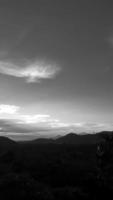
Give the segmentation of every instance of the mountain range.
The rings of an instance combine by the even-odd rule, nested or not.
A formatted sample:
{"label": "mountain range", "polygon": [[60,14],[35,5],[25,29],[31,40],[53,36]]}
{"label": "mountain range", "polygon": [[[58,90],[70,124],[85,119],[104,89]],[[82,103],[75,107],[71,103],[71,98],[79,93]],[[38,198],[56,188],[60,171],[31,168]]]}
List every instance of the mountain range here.
{"label": "mountain range", "polygon": [[28,141],[15,141],[7,137],[1,136],[0,137],[0,152],[3,149],[7,148],[8,149],[12,147],[13,147],[19,143],[23,143],[23,142],[27,143],[38,144],[50,144],[48,143],[57,144],[72,144],[74,145],[95,144],[101,141],[104,135],[112,135],[113,133],[113,132],[105,131],[103,132],[101,132],[93,134],[83,134],[79,135],[75,133],[70,133],[63,136],[56,137],[54,138],[40,138]]}

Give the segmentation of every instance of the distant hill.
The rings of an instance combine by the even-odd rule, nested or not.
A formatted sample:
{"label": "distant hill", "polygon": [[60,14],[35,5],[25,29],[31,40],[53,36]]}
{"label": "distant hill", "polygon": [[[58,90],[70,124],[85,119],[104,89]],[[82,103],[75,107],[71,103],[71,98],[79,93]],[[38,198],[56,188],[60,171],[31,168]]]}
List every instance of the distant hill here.
{"label": "distant hill", "polygon": [[16,146],[19,143],[31,143],[36,145],[37,144],[50,144],[48,143],[57,144],[75,144],[77,145],[84,144],[82,145],[87,144],[85,145],[90,144],[95,144],[99,142],[103,137],[103,139],[107,136],[113,135],[113,132],[108,131],[104,131],[102,132],[101,132],[93,134],[82,134],[70,133],[66,135],[62,136],[59,136],[59,135],[54,138],[39,138],[32,140],[21,141],[19,142],[20,141],[15,141],[7,137],[0,136],[0,153],[3,150],[7,150],[12,148]]}
{"label": "distant hill", "polygon": [[70,133],[66,135],[57,139],[56,140],[57,143],[62,144],[62,143],[69,144],[74,144],[78,145],[83,144],[94,144],[98,142],[100,138],[99,139],[99,135],[95,134],[91,135],[92,134],[80,135],[74,133]]}
{"label": "distant hill", "polygon": [[36,139],[32,141],[28,141],[31,142],[33,144],[45,144],[49,143],[58,144],[71,144],[80,145],[84,144],[82,145],[87,144],[85,145],[90,144],[95,144],[99,142],[101,139],[102,141],[102,137],[107,134],[109,134],[109,132],[103,132],[101,133],[93,134],[89,134],[79,135],[75,133],[70,133],[64,136],[61,136],[57,138],[57,137],[53,139],[41,138]]}

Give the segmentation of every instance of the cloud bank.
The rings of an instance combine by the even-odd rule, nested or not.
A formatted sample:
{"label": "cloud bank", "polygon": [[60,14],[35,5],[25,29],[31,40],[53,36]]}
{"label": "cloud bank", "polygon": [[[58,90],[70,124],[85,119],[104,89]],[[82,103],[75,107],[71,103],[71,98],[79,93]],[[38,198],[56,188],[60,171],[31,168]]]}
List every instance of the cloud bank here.
{"label": "cloud bank", "polygon": [[113,124],[109,123],[97,123],[99,122],[89,123],[84,122],[76,123],[64,123],[60,121],[57,119],[55,119],[49,115],[45,114],[26,114],[21,113],[21,109],[19,106],[13,105],[7,105],[1,104],[0,107],[0,135],[9,136],[13,136],[13,138],[25,139],[30,138],[30,139],[35,138],[39,136],[41,137],[46,136],[51,136],[53,137],[57,135],[63,135],[70,132],[74,132],[79,134],[82,133],[91,133],[103,131],[112,131],[113,129]]}
{"label": "cloud bank", "polygon": [[2,74],[14,77],[23,78],[28,82],[38,82],[42,79],[51,79],[55,77],[58,73],[60,70],[60,68],[54,65],[43,63],[45,62],[38,62],[38,61],[30,63],[25,63],[23,67],[21,66],[19,66],[10,62],[4,62],[0,61],[0,74]]}

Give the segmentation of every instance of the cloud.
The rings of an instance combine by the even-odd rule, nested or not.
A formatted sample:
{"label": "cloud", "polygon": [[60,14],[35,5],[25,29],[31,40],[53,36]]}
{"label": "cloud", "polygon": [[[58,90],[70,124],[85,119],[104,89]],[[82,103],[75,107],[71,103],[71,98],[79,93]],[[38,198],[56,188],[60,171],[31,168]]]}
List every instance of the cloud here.
{"label": "cloud", "polygon": [[92,122],[86,123],[88,122],[83,122],[79,123],[75,123],[72,125],[73,129],[74,130],[78,132],[79,133],[83,132],[90,133],[98,132],[105,131],[113,131],[113,124],[111,123],[106,123]]}
{"label": "cloud", "polygon": [[[0,134],[10,135],[11,134],[25,134],[29,135],[29,134],[33,135],[35,134],[36,136],[39,131],[43,136],[43,133],[46,134],[52,130],[55,130],[55,128],[59,127],[58,124],[59,122],[60,124],[59,120],[53,118],[49,115],[45,114],[32,114],[30,115],[26,114],[22,114],[21,111],[20,107],[15,105],[7,105],[1,104],[0,107]],[[53,126],[54,123],[54,128]]]}
{"label": "cloud", "polygon": [[1,104],[0,107],[0,114],[13,114],[17,113],[17,112],[19,109],[19,107],[14,105],[7,105]]}
{"label": "cloud", "polygon": [[21,78],[25,78],[27,82],[38,82],[42,79],[51,79],[55,77],[57,75],[60,70],[60,68],[54,65],[43,63],[45,62],[38,62],[38,61],[30,63],[26,62],[23,67],[21,66],[19,66],[10,62],[2,62],[1,60],[0,65],[0,73],[5,75]]}
{"label": "cloud", "polygon": [[24,124],[30,126],[40,126],[38,125],[43,126],[47,126],[45,127],[50,126],[52,126],[53,123],[57,123],[58,121],[57,119],[53,119],[50,115],[46,115],[42,114],[41,116],[41,114],[29,115],[24,114],[24,115],[21,114],[17,116],[17,124]]}
{"label": "cloud", "polygon": [[21,115],[20,120],[18,123],[21,124],[34,124],[39,123],[42,122],[40,123],[44,122],[48,122],[50,119],[50,115],[43,115],[38,114],[34,115]]}

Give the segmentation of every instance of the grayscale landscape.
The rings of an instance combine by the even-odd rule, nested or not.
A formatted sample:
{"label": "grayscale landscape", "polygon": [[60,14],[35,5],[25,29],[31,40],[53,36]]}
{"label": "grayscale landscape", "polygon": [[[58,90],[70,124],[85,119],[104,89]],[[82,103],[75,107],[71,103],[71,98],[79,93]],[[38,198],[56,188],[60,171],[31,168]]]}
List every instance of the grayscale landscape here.
{"label": "grayscale landscape", "polygon": [[109,0],[14,0],[0,0],[0,200],[14,199],[35,200],[88,200],[113,199],[113,3]]}

